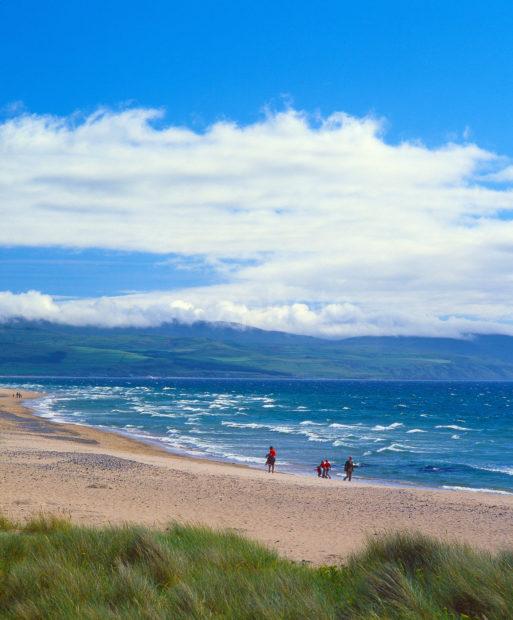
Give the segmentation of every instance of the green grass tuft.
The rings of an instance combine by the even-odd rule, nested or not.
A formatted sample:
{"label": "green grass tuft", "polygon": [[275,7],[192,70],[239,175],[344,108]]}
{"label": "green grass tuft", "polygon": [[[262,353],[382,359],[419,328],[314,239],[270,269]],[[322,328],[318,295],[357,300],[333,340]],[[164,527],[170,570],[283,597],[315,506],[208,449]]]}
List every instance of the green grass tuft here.
{"label": "green grass tuft", "polygon": [[28,533],[54,533],[58,531],[65,531],[72,528],[71,520],[68,518],[60,517],[50,514],[46,514],[41,512],[29,519],[22,527],[23,530]]}
{"label": "green grass tuft", "polygon": [[11,520],[2,515],[0,515],[0,532],[13,530],[17,527],[15,523]]}
{"label": "green grass tuft", "polygon": [[285,560],[264,547],[230,532],[216,532],[206,528],[173,525],[163,532],[139,527],[79,528],[63,519],[40,515],[23,526],[0,518],[0,618],[28,620],[81,618],[92,619],[231,618],[236,619],[299,618],[364,620],[379,619],[451,619],[466,618],[497,620],[512,617],[513,601],[513,552],[505,552],[495,555],[476,551],[464,545],[451,545],[417,534],[395,534],[378,541],[370,541],[362,552],[351,557],[345,566],[311,567]]}

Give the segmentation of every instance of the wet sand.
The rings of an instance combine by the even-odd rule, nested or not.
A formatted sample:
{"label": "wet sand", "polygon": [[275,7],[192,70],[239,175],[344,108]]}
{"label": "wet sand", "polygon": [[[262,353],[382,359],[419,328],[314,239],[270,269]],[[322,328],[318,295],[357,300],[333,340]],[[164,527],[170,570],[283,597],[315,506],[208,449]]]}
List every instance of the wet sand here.
{"label": "wet sand", "polygon": [[361,547],[367,537],[376,537],[395,530],[417,530],[446,539],[462,541],[490,550],[513,547],[513,497],[493,494],[391,487],[278,473],[274,475],[247,467],[177,456],[155,447],[120,436],[83,426],[56,423],[33,415],[22,403],[38,395],[24,391],[22,400],[12,398],[13,390],[0,389],[0,513],[15,519],[23,519],[40,512],[64,515],[81,524],[137,523],[162,527],[173,521],[202,524],[217,528],[229,528],[265,543],[291,559],[316,563],[336,563]]}

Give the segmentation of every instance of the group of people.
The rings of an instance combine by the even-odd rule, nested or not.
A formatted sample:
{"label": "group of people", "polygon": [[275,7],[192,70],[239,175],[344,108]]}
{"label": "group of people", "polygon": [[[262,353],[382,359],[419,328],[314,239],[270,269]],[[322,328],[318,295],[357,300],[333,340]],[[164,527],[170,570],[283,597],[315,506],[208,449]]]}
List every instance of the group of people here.
{"label": "group of people", "polygon": [[[330,471],[332,466],[328,459],[324,459],[315,469],[317,471],[318,477],[327,478],[331,479]],[[270,446],[269,451],[266,456],[266,464],[268,468],[268,473],[275,473],[276,456],[277,454],[275,447]],[[351,455],[349,456],[344,465],[344,471],[345,475],[343,479],[345,481],[351,481],[354,469],[356,466]]]}
{"label": "group of people", "polygon": [[15,398],[20,399],[22,398],[22,394],[21,393],[17,391],[16,393],[12,395],[14,399]]}
{"label": "group of people", "polygon": [[314,469],[316,469],[318,476],[318,477],[327,478],[331,479],[330,473],[331,467],[331,463],[327,460],[329,459],[325,459]]}

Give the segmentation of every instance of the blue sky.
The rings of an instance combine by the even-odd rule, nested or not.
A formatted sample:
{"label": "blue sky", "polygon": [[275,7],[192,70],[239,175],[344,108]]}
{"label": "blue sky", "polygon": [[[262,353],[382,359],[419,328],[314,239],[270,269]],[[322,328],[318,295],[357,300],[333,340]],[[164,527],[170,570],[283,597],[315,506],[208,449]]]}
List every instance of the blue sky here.
{"label": "blue sky", "polygon": [[[247,318],[263,326],[308,331],[309,316],[298,318],[290,308],[336,305],[346,309],[332,320],[360,333],[391,332],[404,322],[403,310],[417,317],[405,330],[434,333],[440,317],[454,317],[455,322],[473,319],[476,329],[507,322],[508,297],[500,283],[510,276],[496,267],[508,262],[510,232],[499,215],[511,209],[513,134],[513,6],[508,1],[451,3],[437,1],[201,2],[33,2],[0,2],[0,109],[6,174],[2,202],[16,226],[0,239],[0,289],[17,295],[31,289],[57,298],[115,296],[138,293],[183,291],[182,299],[197,309],[199,297],[226,304],[240,304],[251,313],[263,308],[282,308],[289,319]],[[446,264],[450,255],[462,299],[451,308],[445,296],[452,283],[433,284],[441,272],[431,273],[427,265]],[[419,211],[425,183],[438,188],[432,204],[438,209],[435,222]],[[426,300],[439,299],[426,318],[413,301],[420,286],[426,291]],[[400,214],[384,212],[393,185],[396,204],[415,217],[407,225]],[[384,317],[375,311],[387,296],[400,301],[395,316]],[[199,307],[199,316],[245,320],[242,314]],[[301,169],[311,181],[298,196],[289,180]],[[352,266],[346,250],[356,238],[365,251]],[[318,183],[326,186],[339,177],[344,180],[320,198],[313,189]],[[279,173],[301,148],[312,156]],[[332,114],[346,114],[345,130],[333,127]],[[329,311],[320,330],[316,321],[311,333],[330,333]],[[472,257],[482,257],[472,273],[460,267]],[[353,162],[367,159],[370,169],[352,171]],[[415,178],[416,197],[408,183],[399,189],[399,179]],[[177,148],[182,129],[187,133],[188,149]],[[326,139],[332,139],[325,152],[330,165],[320,166]],[[340,245],[327,238],[338,225]],[[423,250],[423,229],[434,235]],[[486,245],[499,231],[500,247]],[[224,157],[229,167],[211,172]],[[464,229],[478,227],[472,242]],[[370,264],[377,270],[363,286]],[[417,265],[415,274],[405,272],[405,264]],[[190,155],[192,169],[179,168]],[[404,156],[404,143],[412,150],[411,160]],[[317,231],[314,247],[308,247],[313,229]],[[315,286],[327,272],[330,282]],[[455,190],[452,198],[446,195],[447,184]],[[398,294],[411,289],[412,300]],[[273,174],[261,176],[267,164]],[[235,122],[239,131],[224,129]],[[496,279],[496,290],[486,288]],[[263,283],[272,280],[272,292]]]}
{"label": "blue sky", "polygon": [[37,2],[4,0],[0,5],[1,104],[22,101],[30,112],[60,114],[94,109],[99,105],[118,106],[129,102],[146,107],[165,107],[174,123],[201,126],[225,117],[242,122],[255,121],[264,105],[280,107],[283,96],[290,99],[297,108],[328,114],[338,109],[359,117],[370,112],[388,119],[391,140],[419,138],[430,143],[442,143],[450,136],[461,136],[467,126],[473,138],[485,148],[510,154],[513,140],[513,9],[511,2],[499,0],[489,3],[477,1],[457,2],[407,0],[346,2],[342,1],[225,1],[151,2],[80,0]]}

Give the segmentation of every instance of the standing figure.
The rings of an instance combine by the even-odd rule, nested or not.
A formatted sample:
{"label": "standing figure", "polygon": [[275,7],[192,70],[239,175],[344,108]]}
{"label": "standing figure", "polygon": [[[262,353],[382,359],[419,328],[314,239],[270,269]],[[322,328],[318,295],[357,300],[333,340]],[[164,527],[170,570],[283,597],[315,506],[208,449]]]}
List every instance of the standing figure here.
{"label": "standing figure", "polygon": [[351,481],[353,472],[355,466],[352,457],[350,455],[344,465],[344,469],[345,473],[344,481],[349,480],[347,481]]}
{"label": "standing figure", "polygon": [[274,446],[270,446],[269,451],[266,458],[266,463],[268,467],[268,473],[274,473],[275,468],[276,456],[276,450],[272,447]]}
{"label": "standing figure", "polygon": [[330,473],[331,467],[331,463],[327,460],[329,459],[325,459],[324,462],[324,473],[323,477],[331,479]]}

